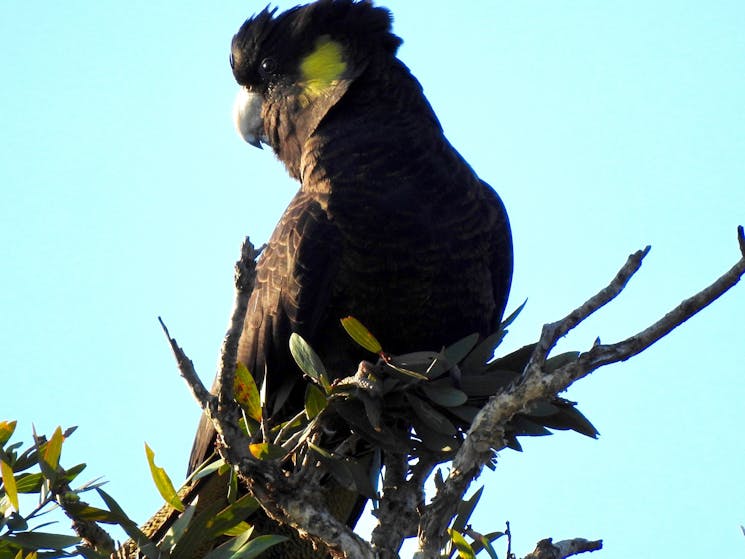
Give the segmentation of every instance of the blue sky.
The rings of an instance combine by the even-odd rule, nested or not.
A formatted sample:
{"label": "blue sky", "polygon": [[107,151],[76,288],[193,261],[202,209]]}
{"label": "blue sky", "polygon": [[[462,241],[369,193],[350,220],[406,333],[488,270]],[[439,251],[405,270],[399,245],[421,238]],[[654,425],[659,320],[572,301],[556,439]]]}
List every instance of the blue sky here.
{"label": "blue sky", "polygon": [[[154,1],[38,3],[11,1],[0,7],[0,266],[0,371],[3,418],[18,419],[23,440],[29,441],[32,422],[44,433],[59,425],[80,427],[65,449],[64,462],[87,461],[89,478],[106,475],[109,490],[135,519],[145,520],[161,503],[149,480],[142,442],[147,441],[174,479],[183,473],[199,413],[178,373],[155,317],[162,316],[207,383],[211,381],[232,301],[232,268],[243,235],[264,242],[296,188],[269,152],[252,149],[234,133],[229,115],[236,88],[227,64],[230,39],[244,19],[264,5],[250,2],[203,3]],[[562,342],[562,349],[587,349],[597,335],[607,343],[636,332],[727,270],[739,257],[734,228],[745,220],[745,5],[741,2],[475,2],[391,2],[395,31],[406,40],[399,54],[421,81],[452,143],[505,200],[514,230],[516,264],[510,308],[529,302],[505,343],[507,350],[535,340],[543,323],[556,320],[604,286],[634,249],[653,245],[644,265],[622,296]],[[523,555],[543,536],[604,538],[606,559],[630,556],[726,557],[742,554],[745,542],[738,525],[745,522],[743,423],[745,287],[740,286],[633,361],[599,370],[567,393],[602,432],[598,441],[567,433],[524,441],[525,453],[502,452],[497,470],[480,478],[488,487],[474,527],[487,532],[511,521],[517,554]]]}

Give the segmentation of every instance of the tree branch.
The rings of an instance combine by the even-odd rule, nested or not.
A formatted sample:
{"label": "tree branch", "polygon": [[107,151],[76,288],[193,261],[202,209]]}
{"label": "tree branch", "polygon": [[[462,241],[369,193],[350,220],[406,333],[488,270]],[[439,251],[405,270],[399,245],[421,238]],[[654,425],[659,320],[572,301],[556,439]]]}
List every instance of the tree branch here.
{"label": "tree branch", "polygon": [[450,474],[425,510],[420,522],[419,549],[415,555],[416,559],[436,558],[445,540],[447,527],[470,483],[477,477],[494,452],[506,447],[505,426],[512,417],[528,408],[535,401],[552,397],[567,389],[572,383],[604,365],[625,360],[645,349],[708,305],[737,283],[745,272],[745,234],[741,225],[738,229],[738,243],[742,257],[735,265],[708,287],[680,304],[659,321],[635,335],[615,344],[607,345],[596,345],[573,362],[551,371],[546,371],[544,366],[548,354],[559,339],[593,313],[618,295],[639,268],[650,247],[632,254],[608,286],[560,321],[544,326],[541,337],[519,381],[491,398],[475,418],[464,442],[454,458]]}
{"label": "tree branch", "polygon": [[561,559],[582,553],[596,551],[602,549],[602,540],[591,541],[581,538],[577,538],[569,540],[563,540],[559,542],[553,543],[551,537],[538,542],[535,550],[524,557],[524,559]]}
{"label": "tree branch", "polygon": [[239,426],[240,410],[233,398],[233,383],[239,339],[243,328],[248,303],[254,284],[256,250],[247,238],[241,250],[241,258],[236,265],[236,297],[228,331],[223,342],[220,365],[214,387],[217,397],[207,391],[196,373],[193,363],[170,335],[163,321],[159,319],[177,360],[179,369],[196,399],[213,424],[224,445],[218,445],[218,453],[236,469],[239,478],[259,502],[267,515],[276,521],[294,528],[299,534],[329,548],[334,557],[374,558],[371,546],[329,512],[317,485],[296,483],[303,477],[301,471],[294,476],[287,475],[275,461],[259,460],[250,453],[246,438]]}

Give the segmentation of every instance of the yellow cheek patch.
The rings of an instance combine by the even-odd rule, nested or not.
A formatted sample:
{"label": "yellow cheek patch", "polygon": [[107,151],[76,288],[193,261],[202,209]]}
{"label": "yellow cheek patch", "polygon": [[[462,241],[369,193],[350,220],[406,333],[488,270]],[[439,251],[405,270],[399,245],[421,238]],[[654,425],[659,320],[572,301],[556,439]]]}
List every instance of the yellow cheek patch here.
{"label": "yellow cheek patch", "polygon": [[327,34],[317,40],[313,51],[301,60],[300,67],[303,92],[310,100],[317,97],[341,78],[348,65],[343,59],[342,46],[337,42],[332,40]]}

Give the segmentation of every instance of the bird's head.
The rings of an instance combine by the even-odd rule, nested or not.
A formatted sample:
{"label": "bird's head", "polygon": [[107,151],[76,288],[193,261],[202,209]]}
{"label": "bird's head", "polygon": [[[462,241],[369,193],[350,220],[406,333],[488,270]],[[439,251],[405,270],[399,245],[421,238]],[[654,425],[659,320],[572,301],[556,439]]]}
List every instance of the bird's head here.
{"label": "bird's head", "polygon": [[289,168],[294,158],[299,159],[303,144],[335,104],[345,95],[351,84],[369,68],[388,58],[393,58],[401,40],[391,33],[391,14],[383,8],[373,6],[369,1],[337,0],[320,0],[311,4],[296,7],[275,16],[277,10],[267,8],[245,22],[232,40],[230,62],[236,80],[241,87],[234,106],[235,125],[242,137],[250,144],[260,148],[262,143],[270,145]]}

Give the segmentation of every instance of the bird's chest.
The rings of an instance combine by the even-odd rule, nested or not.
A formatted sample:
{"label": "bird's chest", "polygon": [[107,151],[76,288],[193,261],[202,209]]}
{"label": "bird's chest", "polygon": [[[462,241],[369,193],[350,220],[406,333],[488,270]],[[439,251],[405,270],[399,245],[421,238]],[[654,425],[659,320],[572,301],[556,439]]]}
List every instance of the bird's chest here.
{"label": "bird's chest", "polygon": [[[464,270],[459,264],[457,231],[446,226],[445,212],[449,211],[430,200],[374,199],[359,199],[356,204],[341,208],[329,204],[331,220],[339,235],[339,265],[333,281],[333,291],[329,312],[336,317],[351,315],[362,321],[393,352],[428,348],[435,340],[438,345],[456,317],[455,306],[477,306],[482,302],[473,300],[473,293],[491,292],[487,285],[475,289],[457,275]],[[471,278],[483,278],[486,263],[482,256],[474,258],[472,253],[468,265],[480,268]],[[471,239],[475,242],[469,249],[485,255],[487,251],[476,246],[485,239]]]}

